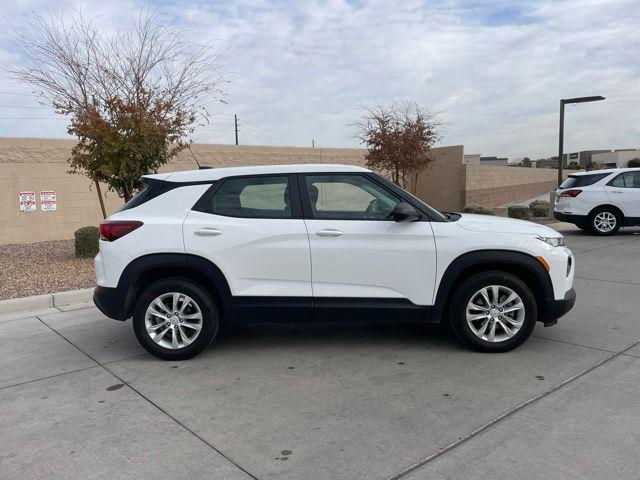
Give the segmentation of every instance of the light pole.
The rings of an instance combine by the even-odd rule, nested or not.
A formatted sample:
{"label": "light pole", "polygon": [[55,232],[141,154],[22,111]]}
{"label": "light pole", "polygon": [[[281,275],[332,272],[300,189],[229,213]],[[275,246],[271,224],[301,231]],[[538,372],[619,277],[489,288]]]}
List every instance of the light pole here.
{"label": "light pole", "polygon": [[560,100],[560,110],[559,143],[558,166],[558,185],[559,187],[563,180],[563,148],[564,126],[564,108],[565,104],[570,104],[591,102],[604,100],[606,98],[602,96],[591,96],[587,97],[580,97]]}

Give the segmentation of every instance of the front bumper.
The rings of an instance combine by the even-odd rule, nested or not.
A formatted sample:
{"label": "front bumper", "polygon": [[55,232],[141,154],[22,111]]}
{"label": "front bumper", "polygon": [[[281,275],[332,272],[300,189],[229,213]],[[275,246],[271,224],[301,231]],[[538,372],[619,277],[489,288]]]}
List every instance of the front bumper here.
{"label": "front bumper", "polygon": [[119,288],[114,288],[98,286],[94,290],[93,301],[100,311],[108,317],[122,321],[126,320],[127,317],[125,313],[126,297],[126,292],[124,292]]}
{"label": "front bumper", "polygon": [[572,223],[581,228],[585,226],[587,217],[584,215],[579,215],[567,214],[555,211],[554,212],[554,218],[560,221],[565,222]]}
{"label": "front bumper", "polygon": [[576,297],[575,289],[573,288],[566,292],[564,299],[560,300],[551,299],[547,299],[545,307],[545,316],[542,320],[545,326],[545,327],[555,325],[558,319],[562,317],[572,309],[575,303]]}

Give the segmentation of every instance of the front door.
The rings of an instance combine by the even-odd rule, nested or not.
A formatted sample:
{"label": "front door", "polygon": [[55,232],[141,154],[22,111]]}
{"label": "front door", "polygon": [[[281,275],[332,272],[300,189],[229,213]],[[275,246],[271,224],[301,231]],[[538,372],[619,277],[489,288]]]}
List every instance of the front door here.
{"label": "front door", "polygon": [[312,282],[315,307],[322,306],[323,300],[343,304],[351,301],[365,305],[404,303],[420,306],[432,305],[436,268],[435,244],[430,222],[425,220],[407,223],[398,223],[393,220],[393,209],[400,200],[398,196],[366,175],[358,173],[300,174],[301,194],[306,205],[305,219],[311,248]]}

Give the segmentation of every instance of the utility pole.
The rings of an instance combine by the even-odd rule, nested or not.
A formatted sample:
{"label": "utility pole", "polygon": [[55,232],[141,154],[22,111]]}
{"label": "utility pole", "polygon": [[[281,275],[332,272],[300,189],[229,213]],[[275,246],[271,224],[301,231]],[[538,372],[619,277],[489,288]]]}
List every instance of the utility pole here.
{"label": "utility pole", "polygon": [[238,145],[238,125],[237,114],[234,114],[235,133],[235,145]]}
{"label": "utility pole", "polygon": [[316,140],[312,139],[312,148],[315,148],[315,141]]}

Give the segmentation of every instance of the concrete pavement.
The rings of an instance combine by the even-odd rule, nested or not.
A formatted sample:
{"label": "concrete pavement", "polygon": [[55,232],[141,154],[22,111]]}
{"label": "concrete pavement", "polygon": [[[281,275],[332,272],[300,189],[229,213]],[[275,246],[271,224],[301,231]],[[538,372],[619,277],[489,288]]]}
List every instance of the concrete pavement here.
{"label": "concrete pavement", "polygon": [[567,225],[559,225],[577,258],[577,306],[553,328],[537,327],[532,338],[516,351],[495,356],[466,351],[447,332],[439,328],[415,326],[361,327],[257,327],[230,334],[190,362],[162,362],[148,355],[137,345],[130,324],[105,319],[94,307],[0,321],[0,410],[0,478],[193,479],[475,479],[480,478],[637,479],[640,466],[640,237],[630,230],[611,238],[591,237]]}

